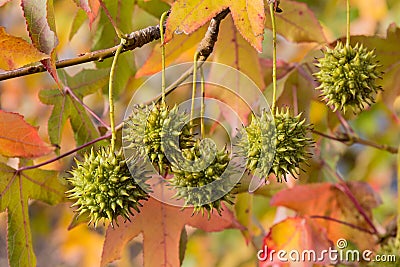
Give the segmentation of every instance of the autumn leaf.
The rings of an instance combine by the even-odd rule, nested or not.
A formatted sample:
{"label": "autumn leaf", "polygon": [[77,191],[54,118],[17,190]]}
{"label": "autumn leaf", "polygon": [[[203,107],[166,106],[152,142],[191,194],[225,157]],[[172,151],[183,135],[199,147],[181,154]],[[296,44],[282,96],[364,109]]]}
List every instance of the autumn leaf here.
{"label": "autumn leaf", "polygon": [[100,8],[100,4],[99,0],[73,0],[76,4],[79,7],[83,9],[86,13],[89,19],[89,26],[91,27],[92,24],[98,15]]}
{"label": "autumn leaf", "polygon": [[24,117],[16,113],[13,113],[0,110],[0,154],[7,157],[12,157],[33,158],[45,155],[53,151],[53,148],[44,142],[39,136],[36,128],[27,123],[24,119]]}
{"label": "autumn leaf", "polygon": [[183,210],[179,207],[168,205],[160,202],[151,197],[150,200],[144,203],[144,206],[139,214],[131,218],[131,222],[125,222],[121,219],[118,221],[119,227],[113,228],[111,226],[107,229],[105,242],[103,248],[101,267],[109,263],[120,258],[123,247],[132,239],[141,233],[143,234],[144,266],[152,267],[161,266],[180,266],[179,255],[179,242],[182,229],[187,225],[201,229],[208,232],[220,231],[230,228],[242,229],[243,228],[235,219],[232,212],[225,207],[221,217],[214,212],[208,221],[207,216],[193,215],[193,209],[187,208]]}
{"label": "autumn leaf", "polygon": [[[280,8],[284,11],[281,13],[276,13],[276,25],[277,33],[281,35],[291,42],[309,42],[326,43],[326,39],[321,26],[318,20],[315,16],[313,12],[309,9],[305,3],[301,3],[294,1],[286,0],[280,2]],[[265,25],[267,28],[272,29],[271,19],[267,19]]]}
{"label": "autumn leaf", "polygon": [[[344,186],[340,184],[322,183],[314,183],[316,184],[301,185],[278,192],[271,200],[271,205],[276,206],[284,206],[293,210],[297,211],[299,215],[317,216],[313,220],[326,229],[329,239],[335,241],[341,238],[353,241],[360,249],[366,249],[375,241],[374,236],[364,231],[372,231],[370,226],[360,214],[356,208],[354,203],[340,188]],[[382,202],[378,196],[367,183],[361,182],[347,182],[347,186],[365,212],[368,217],[372,219],[372,209],[378,206]],[[338,222],[339,221],[358,227],[356,228]],[[366,230],[360,232],[357,228]],[[328,220],[333,219],[337,221]]]}
{"label": "autumn leaf", "polygon": [[31,63],[37,62],[44,59],[48,58],[47,55],[39,51],[31,44],[27,42],[22,38],[13,36],[8,34],[3,27],[0,27],[0,48],[2,52],[0,55],[0,68],[5,70],[9,70],[18,68]]}
{"label": "autumn leaf", "polygon": [[58,40],[56,34],[54,13],[53,0],[41,1],[37,1],[21,0],[21,6],[23,10],[29,34],[34,46],[39,50],[50,57],[41,61],[46,69],[57,83],[59,83],[55,65],[56,57],[56,53],[55,49],[58,44]]}
{"label": "autumn leaf", "polygon": [[[39,95],[40,101],[45,104],[54,106],[48,122],[48,131],[51,143],[57,145],[59,145],[61,141],[62,131],[67,120],[69,119],[73,130],[75,134],[75,139],[78,146],[99,137],[98,131],[90,118],[87,114],[84,108],[69,92],[63,93],[56,89],[48,89],[40,91]],[[96,92],[106,84],[108,80],[108,72],[105,70],[85,70],[72,77],[68,76],[64,71],[61,77],[65,85],[81,100],[86,96]]]}
{"label": "autumn leaf", "polygon": [[[255,92],[249,93],[247,76],[262,91],[265,87],[262,72],[257,52],[246,42],[236,29],[232,18],[229,16],[221,22],[220,35],[214,51],[213,61],[235,68],[239,72],[222,72],[220,65],[212,65],[210,73],[212,82],[218,84],[230,89],[243,99],[239,99],[230,91],[225,89],[223,90],[219,87],[206,90],[206,95],[220,100],[235,110],[245,124],[251,109],[248,105],[256,102],[259,95]],[[239,128],[238,122],[234,121],[236,119],[231,117],[231,112],[222,109],[222,113],[233,128]]]}
{"label": "autumn leaf", "polygon": [[[322,264],[329,264],[330,260],[328,256],[320,260],[320,256],[323,255],[322,251],[327,250],[332,247],[332,243],[328,238],[325,231],[310,219],[306,217],[291,217],[272,226],[269,232],[265,237],[263,243],[263,252],[258,255],[261,259],[259,263],[259,267],[270,266],[274,264],[281,265],[291,263],[295,263],[299,267],[312,267],[315,263]],[[289,261],[285,262],[279,260],[277,254],[280,250],[285,251],[286,255],[279,255]],[[306,250],[315,252],[316,258],[313,258],[313,253],[305,254],[307,260],[301,260],[302,254]],[[298,256],[294,253],[291,251],[295,251],[299,252]],[[310,256],[310,260],[309,260],[308,255]]]}
{"label": "autumn leaf", "polygon": [[7,231],[7,245],[8,257],[10,266],[36,266],[36,258],[33,250],[28,208],[28,200],[33,199],[43,201],[51,205],[57,204],[64,200],[64,196],[65,188],[58,179],[58,171],[53,171],[37,169],[25,170],[20,172],[0,162],[0,212],[7,211],[7,222],[8,226]]}
{"label": "autumn leaf", "polygon": [[[182,60],[183,61],[188,61],[192,60],[194,54],[197,48],[198,44],[202,39],[206,33],[207,27],[202,27],[197,31],[190,36],[186,35],[178,35],[165,45],[165,63],[167,66],[171,64],[185,55],[189,54],[191,57],[190,59]],[[159,45],[156,45],[153,49],[151,54],[144,64],[136,73],[135,77],[137,78],[148,75],[151,75],[160,71],[161,69],[161,50]]]}
{"label": "autumn leaf", "polygon": [[262,51],[262,45],[265,19],[264,4],[264,0],[239,0],[235,1],[227,0],[216,1],[212,0],[195,0],[193,1],[179,0],[174,2],[171,8],[171,13],[168,18],[166,26],[165,42],[168,42],[172,37],[175,30],[178,32],[183,32],[186,34],[191,34],[223,10],[229,8],[235,25],[238,30],[245,40],[247,41],[260,52]]}

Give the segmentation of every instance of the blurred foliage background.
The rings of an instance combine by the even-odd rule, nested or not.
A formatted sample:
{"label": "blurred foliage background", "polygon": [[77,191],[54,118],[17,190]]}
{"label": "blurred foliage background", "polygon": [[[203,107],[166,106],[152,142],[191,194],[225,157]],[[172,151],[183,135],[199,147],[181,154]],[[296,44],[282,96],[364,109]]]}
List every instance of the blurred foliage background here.
{"label": "blurred foliage background", "polygon": [[[74,215],[69,203],[53,207],[37,202],[32,202],[30,208],[31,224],[35,251],[39,266],[98,266],[100,261],[105,228],[101,227],[95,230],[83,224],[69,231],[68,227]],[[396,214],[397,189],[396,184],[396,156],[387,152],[359,145],[348,146],[337,142],[318,139],[321,151],[330,151],[324,154],[324,160],[336,168],[346,180],[366,181],[377,191],[383,200],[383,204],[374,210],[375,220],[381,230],[393,221]],[[255,266],[257,249],[246,242],[239,230],[227,230],[217,233],[206,233],[187,226],[188,238],[186,254],[182,266],[187,267],[201,266],[238,267]],[[71,0],[54,0],[56,24],[59,41],[57,52],[59,59],[67,59],[89,51],[110,47],[116,44],[112,26],[100,22],[108,20],[102,13],[90,30],[87,19],[82,20],[82,26],[73,34],[76,29],[73,25],[82,12]],[[47,141],[47,121],[52,110],[38,100],[39,90],[56,87],[48,73],[42,73],[8,80],[0,82],[0,109],[17,112],[23,115],[29,123],[40,126],[39,133]],[[351,0],[351,35],[374,35],[385,37],[389,24],[394,22],[400,26],[400,2],[396,0]],[[380,143],[395,146],[399,145],[399,118],[393,113],[393,108],[379,100],[376,105],[356,118],[349,116],[349,123],[361,137]],[[131,52],[126,53],[121,57],[117,74],[119,92],[116,104],[116,121],[122,121],[124,113],[133,93],[146,78],[135,78],[135,73],[150,55],[153,47],[158,46],[158,42],[154,42]],[[322,25],[328,41],[331,42],[344,36],[346,27],[345,1],[333,0],[318,1],[304,0],[315,13]],[[269,189],[249,200],[243,195],[239,195],[240,203],[253,202],[253,219],[257,224],[253,230],[256,234],[264,234],[281,213],[290,214],[288,210],[268,206],[270,198],[276,190],[288,186],[284,184],[277,185],[271,184]],[[128,0],[125,4],[136,2],[134,10],[122,10],[120,24],[122,31],[129,32],[159,23],[157,18],[164,10],[168,9],[168,5],[160,1],[146,8],[143,1]],[[19,1],[12,1],[0,8],[0,25],[6,27],[8,32],[29,40]],[[289,42],[280,37],[278,41],[278,58],[289,63],[300,63],[316,45],[314,44],[297,44]],[[123,258],[112,266],[142,266],[142,251],[141,238],[131,241],[123,253]],[[334,177],[322,171],[316,162],[311,162],[311,166],[301,175],[300,179],[289,183],[302,183],[332,181]],[[321,102],[310,102],[306,112],[317,129],[326,130],[328,122],[324,113],[328,112]],[[107,120],[107,101],[100,91],[85,98],[85,103]],[[6,235],[6,217],[4,213],[0,215],[0,266],[7,266]],[[75,147],[74,135],[68,123],[62,134],[61,153],[68,151]],[[84,69],[109,67],[111,58],[99,63],[88,63],[78,66],[70,67],[65,70],[70,75],[75,75]],[[67,157],[44,168],[60,170],[62,176],[68,176],[66,172],[72,164],[72,157]],[[271,31],[265,30],[264,52],[258,56],[262,59],[271,59]],[[196,44],[192,48],[184,51],[173,62],[191,61]],[[278,102],[284,104],[292,103],[290,93],[283,93]],[[263,66],[266,88],[270,83],[270,66]],[[400,79],[393,80],[392,86],[395,92],[400,92]],[[41,162],[52,157],[48,156],[40,159]],[[308,94],[314,94],[311,87]],[[0,158],[4,163],[6,158]]]}

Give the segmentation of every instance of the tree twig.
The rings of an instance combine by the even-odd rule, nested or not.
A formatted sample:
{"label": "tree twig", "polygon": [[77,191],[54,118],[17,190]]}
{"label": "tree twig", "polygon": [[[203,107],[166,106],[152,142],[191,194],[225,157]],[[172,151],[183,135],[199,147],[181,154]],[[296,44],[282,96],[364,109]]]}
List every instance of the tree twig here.
{"label": "tree twig", "polygon": [[[146,28],[136,31],[126,35],[125,38],[126,42],[122,51],[120,52],[122,53],[133,50],[160,38],[159,25],[155,26],[150,26]],[[85,63],[89,62],[98,61],[102,61],[107,58],[113,57],[118,48],[119,45],[102,50],[98,50],[86,53],[74,58],[62,60],[56,62],[56,68],[64,68]],[[0,81],[1,81],[13,78],[20,77],[36,73],[45,72],[46,70],[43,65],[34,65],[0,73]]]}
{"label": "tree twig", "polygon": [[[204,37],[200,43],[198,47],[197,52],[199,56],[197,64],[197,69],[199,69],[211,54],[213,50],[218,37],[219,31],[220,22],[228,15],[230,11],[229,9],[225,9],[211,20],[207,31]],[[166,88],[165,95],[169,94],[173,91],[189,77],[193,74],[193,66],[185,72],[176,80],[170,85]],[[147,103],[148,104],[154,101],[159,101],[162,95],[159,95]]]}
{"label": "tree twig", "polygon": [[356,143],[376,148],[380,150],[383,150],[393,154],[397,154],[398,152],[398,148],[383,144],[378,144],[370,140],[367,140],[359,137],[355,135],[350,135],[342,132],[340,136],[332,136],[318,131],[313,129],[312,132],[323,137],[343,143],[349,145]]}

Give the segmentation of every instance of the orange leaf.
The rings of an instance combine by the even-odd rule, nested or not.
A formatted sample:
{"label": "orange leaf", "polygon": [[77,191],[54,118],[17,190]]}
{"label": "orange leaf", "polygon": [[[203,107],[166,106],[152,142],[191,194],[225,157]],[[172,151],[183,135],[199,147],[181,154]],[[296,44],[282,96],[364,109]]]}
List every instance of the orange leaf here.
{"label": "orange leaf", "polygon": [[121,219],[118,221],[119,227],[115,228],[109,226],[107,230],[103,251],[101,266],[120,258],[123,247],[132,239],[141,233],[143,234],[144,266],[154,267],[161,266],[180,266],[179,255],[179,244],[181,231],[186,224],[203,230],[209,232],[220,231],[229,228],[235,228],[240,229],[244,228],[235,220],[233,213],[226,208],[222,213],[222,217],[213,213],[209,221],[206,216],[192,215],[193,210],[189,208],[183,210],[179,207],[164,204],[150,197],[150,200],[144,203],[144,206],[139,214],[131,218],[131,222],[123,222]]}
{"label": "orange leaf", "polygon": [[[321,226],[327,229],[328,237],[333,241],[343,238],[353,241],[361,249],[371,249],[371,245],[374,241],[374,236],[364,231],[361,231],[356,228],[364,229],[368,231],[372,230],[370,226],[360,214],[353,202],[343,191],[338,188],[343,184],[317,183],[316,184],[302,185],[280,191],[271,200],[271,205],[276,206],[284,206],[297,211],[300,215],[319,216],[313,219]],[[381,203],[380,199],[367,183],[353,181],[346,184],[368,217],[372,219],[372,213],[371,209],[377,206]],[[336,219],[337,221],[330,220],[326,218]],[[347,225],[339,222],[345,222]]]}
{"label": "orange leaf", "polygon": [[31,63],[39,61],[50,57],[36,49],[33,45],[27,42],[23,38],[13,36],[8,34],[3,27],[0,27],[0,49],[2,52],[0,55],[0,68],[5,70],[9,70],[18,68]]}
{"label": "orange leaf", "polygon": [[[259,267],[270,266],[274,264],[282,265],[284,262],[277,257],[280,257],[288,261],[284,263],[294,262],[299,267],[311,267],[314,263],[323,264],[327,264],[330,262],[328,257],[320,258],[323,250],[328,250],[332,245],[323,229],[314,223],[311,219],[304,217],[295,217],[293,218],[289,218],[273,226],[268,234],[264,239],[262,253],[259,252],[260,261],[259,263]],[[280,250],[284,251],[285,255],[277,255]],[[309,254],[307,253],[310,251],[314,251]],[[305,260],[301,260],[303,256]],[[313,253],[313,252],[315,252],[315,258]]]}
{"label": "orange leaf", "polygon": [[42,140],[39,136],[36,128],[24,121],[23,116],[16,113],[6,112],[0,109],[0,154],[4,156],[11,157],[33,158],[45,155],[51,152],[53,149]]}
{"label": "orange leaf", "polygon": [[265,19],[264,4],[264,0],[238,0],[234,1],[230,0],[223,0],[219,1],[209,0],[199,0],[193,1],[179,0],[174,2],[171,9],[171,13],[167,21],[166,28],[166,37],[165,41],[168,42],[172,37],[174,31],[183,32],[187,34],[191,34],[211,19],[220,12],[227,8],[230,9],[236,27],[244,38],[246,40],[255,48],[260,52],[262,51],[262,44]]}

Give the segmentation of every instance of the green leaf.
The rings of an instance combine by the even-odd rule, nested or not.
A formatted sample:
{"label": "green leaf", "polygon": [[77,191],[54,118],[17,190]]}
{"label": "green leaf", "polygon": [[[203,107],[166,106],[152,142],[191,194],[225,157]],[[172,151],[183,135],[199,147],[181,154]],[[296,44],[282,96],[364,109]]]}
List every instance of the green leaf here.
{"label": "green leaf", "polygon": [[0,163],[0,212],[7,211],[7,221],[8,225],[7,232],[7,241],[9,262],[11,266],[36,266],[36,258],[33,250],[28,208],[28,200],[33,199],[40,200],[52,205],[62,202],[64,199],[65,186],[60,183],[57,176],[58,172],[54,171],[35,169],[18,172],[5,164]]}
{"label": "green leaf", "polygon": [[86,20],[86,16],[84,11],[80,9],[76,14],[74,18],[72,23],[71,28],[69,35],[69,41],[73,40],[72,39],[81,27],[85,21]]}
{"label": "green leaf", "polygon": [[78,7],[82,8],[83,11],[85,11],[89,19],[89,26],[91,26],[93,22],[96,18],[99,12],[100,8],[100,2],[97,0],[73,0],[77,5]]}
{"label": "green leaf", "polygon": [[[310,42],[325,43],[326,41],[322,28],[318,20],[315,16],[313,12],[308,8],[306,4],[294,1],[286,0],[280,2],[280,8],[284,11],[281,13],[276,13],[276,25],[277,33],[281,35],[290,41],[295,42]],[[266,27],[272,30],[271,20],[266,18]]]}
{"label": "green leaf", "polygon": [[58,40],[56,34],[53,0],[41,1],[36,1],[22,0],[21,4],[26,22],[28,31],[33,44],[40,51],[50,56],[50,58],[42,60],[42,63],[57,83],[59,82],[55,65],[56,57],[56,53],[55,49],[58,44]]}
{"label": "green leaf", "polygon": [[141,9],[147,12],[157,18],[160,18],[162,14],[170,8],[170,6],[166,3],[164,1],[158,0],[147,1],[145,0],[138,0],[136,3]]}
{"label": "green leaf", "polygon": [[235,216],[239,223],[243,225],[246,229],[242,230],[242,234],[248,243],[251,239],[253,235],[252,231],[253,225],[252,221],[253,211],[253,194],[244,193],[242,194],[238,194],[236,198],[235,205]]}
{"label": "green leaf", "polygon": [[[52,144],[59,145],[61,142],[61,137],[63,128],[67,120],[70,119],[70,122],[75,135],[75,139],[78,146],[96,138],[99,137],[98,131],[82,105],[69,94],[62,94],[58,89],[50,89],[48,90],[43,90],[39,93],[39,97],[42,103],[54,106],[53,110],[48,122],[48,133]],[[72,77],[68,76],[65,72],[60,72],[65,83],[74,93],[78,98],[82,100],[84,96],[94,93],[107,84],[108,78],[108,70],[85,70]]]}

